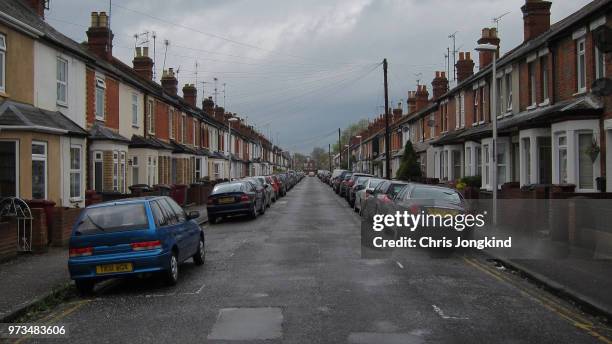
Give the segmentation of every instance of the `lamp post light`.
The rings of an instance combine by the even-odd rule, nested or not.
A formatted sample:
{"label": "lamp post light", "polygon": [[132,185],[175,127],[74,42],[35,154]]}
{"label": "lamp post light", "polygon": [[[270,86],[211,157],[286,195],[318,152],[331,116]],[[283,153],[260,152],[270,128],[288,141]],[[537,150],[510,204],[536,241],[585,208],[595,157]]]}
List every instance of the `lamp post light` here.
{"label": "lamp post light", "polygon": [[492,139],[492,162],[493,166],[490,170],[490,177],[492,188],[492,200],[493,198],[492,212],[493,224],[497,225],[497,193],[498,189],[497,180],[497,106],[497,100],[496,63],[498,47],[492,44],[481,44],[476,47],[476,51],[491,52],[493,53],[492,66],[492,80],[491,105]]}
{"label": "lamp post light", "polygon": [[228,147],[229,167],[229,181],[233,180],[231,174],[232,170],[232,165],[231,146],[231,122],[239,121],[238,120],[238,119],[234,117],[229,117],[228,120]]}
{"label": "lamp post light", "polygon": [[357,135],[356,138],[358,138],[360,140],[359,147],[359,171],[362,172],[363,172],[362,159],[362,137],[361,135]]}

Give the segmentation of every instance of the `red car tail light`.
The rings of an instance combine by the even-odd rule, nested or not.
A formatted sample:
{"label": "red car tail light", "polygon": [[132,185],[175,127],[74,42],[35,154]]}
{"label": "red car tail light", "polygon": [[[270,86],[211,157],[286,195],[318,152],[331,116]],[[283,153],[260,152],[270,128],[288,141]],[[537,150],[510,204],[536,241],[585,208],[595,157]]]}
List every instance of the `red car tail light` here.
{"label": "red car tail light", "polygon": [[347,186],[350,187],[352,187],[354,185],[354,181],[352,180],[351,180],[347,182]]}
{"label": "red car tail light", "polygon": [[211,197],[210,196],[207,200],[207,204],[212,205],[214,201],[215,200]]}
{"label": "red car tail light", "polygon": [[89,256],[91,256],[93,252],[93,248],[91,247],[85,247],[83,248],[70,248],[69,251],[69,257]]}
{"label": "red car tail light", "polygon": [[138,242],[130,244],[132,248],[132,250],[136,251],[157,249],[161,248],[161,242],[158,240],[154,240],[156,241],[152,241]]}
{"label": "red car tail light", "polygon": [[240,202],[248,202],[250,201],[250,197],[247,195],[242,195],[240,198]]}

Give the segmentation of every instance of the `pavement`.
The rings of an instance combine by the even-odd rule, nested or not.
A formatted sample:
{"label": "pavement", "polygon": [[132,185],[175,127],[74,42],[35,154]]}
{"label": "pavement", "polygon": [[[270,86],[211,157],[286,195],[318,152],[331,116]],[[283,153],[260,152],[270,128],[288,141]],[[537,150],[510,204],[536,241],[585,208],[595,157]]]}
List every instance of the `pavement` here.
{"label": "pavement", "polygon": [[584,343],[612,342],[612,330],[578,309],[572,304],[489,262],[487,256],[440,255],[438,251],[416,250],[397,250],[375,259],[361,259],[360,219],[331,189],[315,178],[306,178],[256,220],[242,218],[226,219],[215,225],[206,226],[207,244],[207,261],[201,268],[190,262],[181,265],[179,283],[173,287],[165,286],[159,279],[149,278],[110,281],[99,286],[93,297],[68,300],[40,317],[39,321],[54,324],[65,324],[69,329],[70,337],[47,341],[75,343],[152,342],[208,343],[400,343]]}

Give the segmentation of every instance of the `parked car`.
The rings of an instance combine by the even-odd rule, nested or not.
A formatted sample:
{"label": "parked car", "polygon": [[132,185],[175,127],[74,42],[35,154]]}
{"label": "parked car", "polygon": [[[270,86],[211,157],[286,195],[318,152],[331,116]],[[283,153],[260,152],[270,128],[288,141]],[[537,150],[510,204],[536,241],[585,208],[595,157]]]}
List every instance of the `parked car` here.
{"label": "parked car", "polygon": [[273,176],[267,175],[269,176],[265,176],[266,181],[272,186],[273,192],[273,202],[275,202],[281,197],[280,192],[280,185],[277,180],[275,180],[274,176]]}
{"label": "parked car", "polygon": [[341,177],[342,173],[348,172],[345,170],[341,169],[337,169],[333,171],[330,177],[329,182],[330,186],[334,189],[334,192],[336,189],[336,181]]}
{"label": "parked car", "polygon": [[345,173],[342,180],[340,181],[338,189],[338,192],[337,192],[339,196],[344,197],[347,189],[347,185],[353,174],[353,173],[349,171],[350,172]]}
{"label": "parked car", "polygon": [[273,201],[274,197],[274,191],[272,185],[268,183],[268,182],[264,176],[254,176],[256,177],[248,178],[258,182],[261,187],[262,185],[264,189],[264,193],[266,197],[266,207],[270,207]]}
{"label": "parked car", "polygon": [[345,198],[351,207],[353,206],[354,198],[356,190],[355,190],[358,185],[358,181],[360,180],[364,180],[367,178],[373,177],[372,175],[363,173],[353,173],[352,175],[346,184],[346,189],[344,193]]}
{"label": "parked car", "polygon": [[371,191],[371,197],[368,197],[362,204],[363,208],[361,211],[363,217],[370,218],[376,214],[381,213],[381,209],[384,209],[386,204],[392,203],[396,195],[408,184],[407,182],[390,180],[384,180]]}
{"label": "parked car", "polygon": [[373,191],[380,183],[384,181],[384,179],[372,178],[368,178],[365,183],[364,187],[356,192],[353,207],[354,211],[361,214],[362,206],[367,198],[371,197]]}
{"label": "parked car", "polygon": [[204,231],[194,219],[199,218],[199,213],[194,211],[187,214],[174,200],[165,196],[152,197],[132,198],[102,203],[89,206],[82,211],[73,228],[69,244],[69,252],[68,267],[70,275],[79,291],[84,294],[92,292],[96,283],[105,279],[138,275],[145,273],[161,273],[169,285],[177,284],[179,273],[179,264],[192,257],[196,265],[203,265],[205,258]]}
{"label": "parked car", "polygon": [[286,183],[283,177],[279,174],[275,175],[273,175],[273,178],[278,182],[279,188],[280,196],[283,197],[285,196],[287,192],[287,188]]}
{"label": "parked car", "polygon": [[263,188],[258,189],[256,185],[252,182],[242,180],[222,183],[215,185],[207,200],[207,207],[209,222],[214,224],[217,219],[227,216],[240,215],[247,215],[254,219],[258,213],[264,214],[265,210]]}

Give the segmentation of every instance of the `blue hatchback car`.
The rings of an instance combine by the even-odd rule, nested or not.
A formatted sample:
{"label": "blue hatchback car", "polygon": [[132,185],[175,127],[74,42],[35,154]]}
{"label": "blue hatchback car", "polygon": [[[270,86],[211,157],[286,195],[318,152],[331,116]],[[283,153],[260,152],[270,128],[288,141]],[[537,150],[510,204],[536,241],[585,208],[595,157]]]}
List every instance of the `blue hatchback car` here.
{"label": "blue hatchback car", "polygon": [[161,273],[170,285],[176,284],[178,277],[178,268],[180,263],[192,257],[196,265],[203,265],[205,258],[205,239],[203,230],[195,220],[200,215],[196,210],[187,214],[175,201],[168,197],[145,197],[127,199],[91,205],[82,211],[74,226],[70,240],[68,266],[70,274],[80,292],[86,294],[92,292],[96,282],[106,279],[151,273]]}

